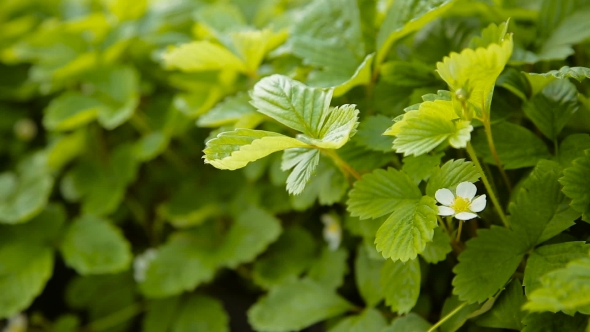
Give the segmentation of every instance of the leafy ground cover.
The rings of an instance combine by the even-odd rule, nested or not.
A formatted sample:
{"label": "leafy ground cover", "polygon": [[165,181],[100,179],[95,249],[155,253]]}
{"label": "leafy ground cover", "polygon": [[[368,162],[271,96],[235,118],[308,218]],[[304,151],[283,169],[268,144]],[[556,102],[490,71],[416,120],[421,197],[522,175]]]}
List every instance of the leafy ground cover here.
{"label": "leafy ground cover", "polygon": [[0,297],[0,318],[7,331],[198,331],[423,331],[590,331],[590,156],[590,0],[329,0],[259,1],[139,0],[10,0],[0,2]]}

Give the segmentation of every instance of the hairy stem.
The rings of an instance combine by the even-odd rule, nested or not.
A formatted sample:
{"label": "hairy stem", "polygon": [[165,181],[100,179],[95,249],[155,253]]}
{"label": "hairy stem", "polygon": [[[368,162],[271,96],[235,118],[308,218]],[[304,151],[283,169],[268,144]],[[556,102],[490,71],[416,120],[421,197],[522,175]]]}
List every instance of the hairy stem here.
{"label": "hairy stem", "polygon": [[467,151],[469,155],[481,176],[481,178],[495,207],[505,227],[509,228],[509,223],[501,205],[492,187],[489,182],[487,177],[478,159],[477,155],[470,142],[468,142],[467,147]]}
{"label": "hairy stem", "polygon": [[509,191],[511,191],[512,187],[511,183],[502,165],[495,146],[493,139],[491,126],[489,116],[485,116],[483,120],[484,127],[489,147],[492,155],[500,172],[505,183]]}
{"label": "hairy stem", "polygon": [[456,314],[467,305],[467,302],[464,302],[456,308],[451,312],[441,319],[428,330],[427,332],[433,332],[445,322],[449,319]]}
{"label": "hairy stem", "polygon": [[345,175],[348,174],[352,176],[357,180],[361,180],[361,175],[355,170],[345,161],[333,150],[329,149],[320,149],[321,153],[322,152],[333,160],[336,165],[342,170]]}

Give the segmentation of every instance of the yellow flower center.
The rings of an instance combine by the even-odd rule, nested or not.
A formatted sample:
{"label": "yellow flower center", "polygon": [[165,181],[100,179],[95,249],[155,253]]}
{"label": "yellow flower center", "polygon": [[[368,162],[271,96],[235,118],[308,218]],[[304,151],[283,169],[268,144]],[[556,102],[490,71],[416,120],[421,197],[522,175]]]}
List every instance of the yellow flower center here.
{"label": "yellow flower center", "polygon": [[460,197],[456,197],[451,207],[456,213],[465,212],[470,212],[469,205],[470,207],[471,201],[467,199]]}

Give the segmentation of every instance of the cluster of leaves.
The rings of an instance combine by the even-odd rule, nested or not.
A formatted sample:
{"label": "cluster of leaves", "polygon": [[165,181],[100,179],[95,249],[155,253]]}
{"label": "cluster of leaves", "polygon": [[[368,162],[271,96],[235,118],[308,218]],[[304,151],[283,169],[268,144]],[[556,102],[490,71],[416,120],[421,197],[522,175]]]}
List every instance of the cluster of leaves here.
{"label": "cluster of leaves", "polygon": [[[13,330],[27,318],[30,330],[62,332],[75,331],[293,331],[313,326],[332,332],[345,331],[588,331],[590,308],[590,160],[590,67],[590,0],[499,1],[465,0],[298,0],[294,1],[116,0],[25,0],[0,2],[0,168],[0,318]],[[478,219],[463,222],[439,216],[435,193],[442,188],[454,190],[460,182],[474,182],[490,201]]]}

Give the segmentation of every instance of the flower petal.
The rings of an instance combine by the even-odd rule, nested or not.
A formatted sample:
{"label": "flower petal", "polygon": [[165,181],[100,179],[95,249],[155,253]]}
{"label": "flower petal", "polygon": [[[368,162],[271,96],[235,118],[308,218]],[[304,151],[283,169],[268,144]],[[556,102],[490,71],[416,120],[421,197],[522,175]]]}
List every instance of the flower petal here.
{"label": "flower petal", "polygon": [[468,212],[461,212],[457,214],[456,213],[455,218],[456,218],[460,220],[469,220],[478,217],[477,214]]}
{"label": "flower petal", "polygon": [[450,216],[455,214],[455,210],[449,207],[445,206],[438,206],[438,215],[445,216]]}
{"label": "flower petal", "polygon": [[436,200],[441,204],[449,206],[453,204],[455,197],[452,192],[449,189],[443,188],[436,191],[435,196]]}
{"label": "flower petal", "polygon": [[469,206],[469,209],[473,212],[481,212],[486,206],[487,201],[486,200],[486,196],[485,194],[478,197],[474,200],[473,200]]}
{"label": "flower petal", "polygon": [[456,192],[457,196],[467,199],[472,200],[475,195],[477,191],[476,187],[473,183],[469,182],[463,182],[459,183],[456,189]]}

